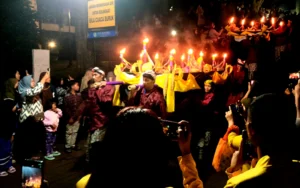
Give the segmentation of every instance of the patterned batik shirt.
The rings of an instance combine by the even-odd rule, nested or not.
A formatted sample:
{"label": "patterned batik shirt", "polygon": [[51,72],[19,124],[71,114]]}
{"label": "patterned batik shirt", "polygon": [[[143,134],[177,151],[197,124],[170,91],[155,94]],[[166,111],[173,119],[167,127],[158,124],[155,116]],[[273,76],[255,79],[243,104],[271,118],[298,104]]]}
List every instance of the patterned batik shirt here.
{"label": "patterned batik shirt", "polygon": [[39,100],[30,102],[29,98],[32,98],[40,94],[44,86],[43,84],[39,83],[37,83],[37,84],[34,88],[26,90],[26,94],[23,102],[19,120],[20,120],[20,123],[24,122],[29,116],[33,116],[43,112],[43,108],[40,98]]}

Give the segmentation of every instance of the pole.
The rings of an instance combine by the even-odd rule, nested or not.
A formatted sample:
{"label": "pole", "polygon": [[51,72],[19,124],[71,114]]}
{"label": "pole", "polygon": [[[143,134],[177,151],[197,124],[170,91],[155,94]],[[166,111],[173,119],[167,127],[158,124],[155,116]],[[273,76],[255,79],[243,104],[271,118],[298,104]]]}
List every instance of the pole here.
{"label": "pole", "polygon": [[97,62],[96,50],[95,45],[96,47],[95,42],[96,39],[93,40],[93,44],[94,58],[94,66],[96,66]]}
{"label": "pole", "polygon": [[68,20],[69,34],[68,32],[69,36],[69,63],[68,67],[71,67],[72,65],[73,56],[72,53],[72,41],[71,26],[71,14],[70,5],[70,1],[67,2],[69,2],[68,13]]}

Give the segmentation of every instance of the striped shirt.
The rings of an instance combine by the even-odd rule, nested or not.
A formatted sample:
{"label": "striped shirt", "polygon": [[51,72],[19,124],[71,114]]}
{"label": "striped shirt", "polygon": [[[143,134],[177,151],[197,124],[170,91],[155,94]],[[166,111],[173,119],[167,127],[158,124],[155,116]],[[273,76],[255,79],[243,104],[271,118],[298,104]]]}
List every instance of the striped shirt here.
{"label": "striped shirt", "polygon": [[25,99],[22,104],[22,109],[21,111],[19,121],[20,119],[20,123],[24,122],[29,116],[33,116],[40,113],[43,113],[43,107],[41,101],[42,100],[39,100],[33,103],[27,103],[26,101],[26,97],[32,97],[37,95],[40,94],[44,86],[40,83],[37,83],[37,84],[34,88],[26,90],[26,94]]}

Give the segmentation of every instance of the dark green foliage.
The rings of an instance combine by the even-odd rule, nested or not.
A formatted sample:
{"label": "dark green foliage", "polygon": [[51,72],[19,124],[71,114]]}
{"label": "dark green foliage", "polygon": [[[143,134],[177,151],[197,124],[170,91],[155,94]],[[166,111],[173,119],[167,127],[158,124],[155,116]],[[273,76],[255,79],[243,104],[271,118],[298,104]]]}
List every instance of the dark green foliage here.
{"label": "dark green foliage", "polygon": [[1,61],[1,73],[5,73],[4,68],[5,70],[12,69],[26,69],[30,70],[32,66],[31,67],[32,57],[32,49],[36,49],[38,47],[39,31],[36,24],[36,13],[31,8],[31,2],[28,0],[0,0],[0,18],[1,22],[0,31]]}

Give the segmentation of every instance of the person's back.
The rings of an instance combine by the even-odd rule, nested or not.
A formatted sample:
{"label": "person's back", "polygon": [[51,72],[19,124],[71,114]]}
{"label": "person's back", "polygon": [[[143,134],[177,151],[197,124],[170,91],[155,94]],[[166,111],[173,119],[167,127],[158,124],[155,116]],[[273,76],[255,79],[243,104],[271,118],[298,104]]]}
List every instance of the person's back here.
{"label": "person's back", "polygon": [[236,187],[238,188],[243,187],[259,188],[257,187],[280,188],[278,187],[287,188],[293,188],[300,187],[300,183],[299,179],[300,175],[300,163],[292,160],[292,151],[296,149],[297,147],[294,140],[296,127],[295,124],[295,106],[291,103],[289,103],[285,95],[271,94],[265,94],[256,98],[251,104],[249,108],[246,126],[248,138],[256,149],[258,161],[255,167],[239,175],[228,180],[226,188]]}

